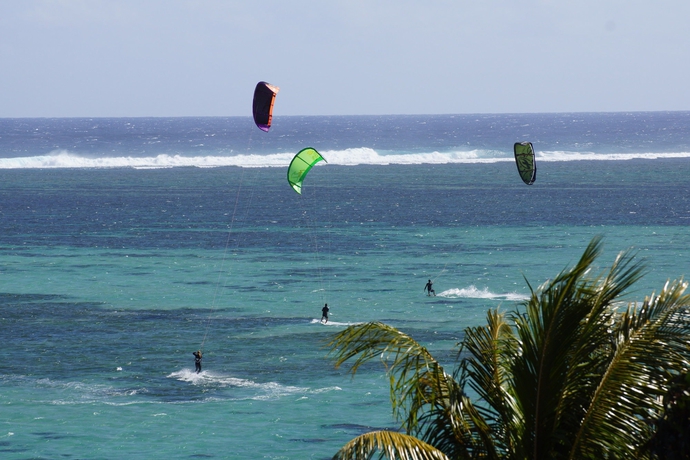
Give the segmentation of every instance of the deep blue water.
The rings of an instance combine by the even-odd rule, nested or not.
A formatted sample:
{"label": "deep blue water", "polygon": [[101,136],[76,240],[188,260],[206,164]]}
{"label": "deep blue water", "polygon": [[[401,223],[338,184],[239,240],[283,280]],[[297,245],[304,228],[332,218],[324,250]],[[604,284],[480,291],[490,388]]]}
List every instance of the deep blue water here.
{"label": "deep blue water", "polygon": [[[285,117],[276,120],[269,134],[258,131],[249,117],[213,118],[148,118],[0,119],[0,158],[15,160],[0,163],[0,167],[29,167],[22,159],[67,153],[82,159],[117,159],[118,166],[137,166],[132,158],[152,158],[162,154],[197,158],[196,165],[204,165],[203,157],[225,157],[221,164],[271,166],[280,165],[284,158],[309,145],[322,152],[332,152],[328,162],[352,164],[382,163],[392,155],[407,155],[406,163],[442,163],[481,159],[512,158],[513,142],[531,141],[546,159],[567,160],[577,159],[583,154],[633,154],[645,156],[651,154],[690,154],[690,137],[686,129],[690,122],[690,112],[633,112],[619,113],[508,114],[503,115],[481,114],[452,115]],[[52,167],[53,161],[43,158],[30,167]],[[81,167],[85,164],[72,158],[65,166]],[[258,155],[264,157],[258,162],[242,155]],[[157,166],[180,165],[170,160]],[[442,153],[442,159],[434,158],[433,153]],[[464,156],[473,151],[477,156]]]}

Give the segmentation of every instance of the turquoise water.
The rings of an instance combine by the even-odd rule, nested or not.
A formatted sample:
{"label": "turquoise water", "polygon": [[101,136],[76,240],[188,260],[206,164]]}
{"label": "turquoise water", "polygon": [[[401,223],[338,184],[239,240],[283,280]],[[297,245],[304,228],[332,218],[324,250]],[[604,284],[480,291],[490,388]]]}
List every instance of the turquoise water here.
{"label": "turquoise water", "polygon": [[[357,322],[384,321],[412,335],[450,368],[455,361],[454,347],[467,327],[484,323],[487,308],[514,309],[529,292],[524,277],[535,287],[576,261],[593,236],[604,235],[605,250],[600,263],[607,267],[621,249],[633,248],[646,262],[649,272],[627,299],[640,300],[670,279],[687,275],[690,252],[690,163],[684,157],[669,159],[604,160],[541,162],[536,184],[525,187],[511,162],[343,166],[330,164],[312,169],[301,197],[288,189],[282,168],[201,168],[135,169],[128,167],[13,168],[0,171],[0,333],[7,352],[0,365],[0,457],[11,459],[48,458],[207,458],[326,459],[357,434],[379,428],[394,429],[385,374],[379,364],[365,365],[354,379],[327,359],[324,343],[336,332]],[[192,350],[204,348],[203,373],[195,375]],[[437,297],[427,297],[422,291],[427,279],[433,279]],[[318,322],[325,302],[332,308],[328,325]]]}

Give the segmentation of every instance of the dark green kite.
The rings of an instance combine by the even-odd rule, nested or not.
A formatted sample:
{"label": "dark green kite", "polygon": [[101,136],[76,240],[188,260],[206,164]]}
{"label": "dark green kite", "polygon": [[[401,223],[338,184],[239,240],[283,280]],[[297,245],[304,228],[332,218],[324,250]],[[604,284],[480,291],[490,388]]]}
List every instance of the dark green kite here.
{"label": "dark green kite", "polygon": [[532,185],[536,179],[536,170],[537,172],[534,149],[531,142],[514,143],[514,152],[517,168],[520,175],[525,184]]}

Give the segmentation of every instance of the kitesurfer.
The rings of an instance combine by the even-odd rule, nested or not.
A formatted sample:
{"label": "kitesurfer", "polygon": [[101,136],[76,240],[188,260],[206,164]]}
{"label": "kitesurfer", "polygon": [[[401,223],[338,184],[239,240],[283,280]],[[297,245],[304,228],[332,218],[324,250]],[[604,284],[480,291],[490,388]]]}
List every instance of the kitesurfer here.
{"label": "kitesurfer", "polygon": [[329,309],[327,302],[324,307],[322,309],[322,316],[321,321],[325,323],[329,322],[328,321],[328,313],[330,309]]}
{"label": "kitesurfer", "polygon": [[432,287],[433,284],[431,280],[429,279],[424,288],[424,291],[428,293],[426,294],[429,296],[433,295],[436,296],[434,289]]}
{"label": "kitesurfer", "polygon": [[199,349],[198,351],[193,352],[193,354],[195,358],[195,369],[196,373],[200,373],[202,369],[201,365],[202,357],[202,353]]}

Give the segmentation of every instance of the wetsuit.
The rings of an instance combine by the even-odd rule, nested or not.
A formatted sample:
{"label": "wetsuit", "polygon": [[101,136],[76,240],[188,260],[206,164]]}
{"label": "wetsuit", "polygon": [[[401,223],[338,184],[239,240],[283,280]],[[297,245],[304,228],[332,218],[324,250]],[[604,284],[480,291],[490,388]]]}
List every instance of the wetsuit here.
{"label": "wetsuit", "polygon": [[200,373],[202,369],[201,366],[202,356],[200,352],[193,352],[193,354],[195,357],[195,367],[196,373]]}

